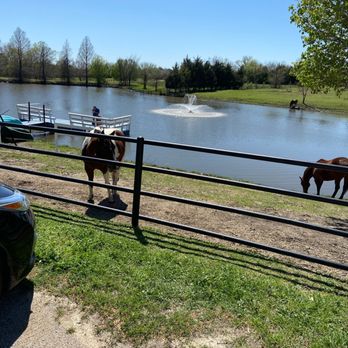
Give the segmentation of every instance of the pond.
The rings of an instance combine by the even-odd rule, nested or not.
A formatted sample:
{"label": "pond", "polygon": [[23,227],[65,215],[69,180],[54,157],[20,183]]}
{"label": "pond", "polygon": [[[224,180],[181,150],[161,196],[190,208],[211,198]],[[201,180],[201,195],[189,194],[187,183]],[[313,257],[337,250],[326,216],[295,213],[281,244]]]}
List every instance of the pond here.
{"label": "pond", "polygon": [[[218,102],[203,102],[198,99],[197,104],[207,104],[219,117],[215,117],[193,115],[179,116],[154,112],[154,110],[166,109],[173,104],[182,104],[184,99],[149,95],[124,90],[109,88],[77,87],[46,85],[21,85],[0,83],[0,113],[10,109],[8,114],[16,115],[16,104],[30,102],[44,104],[53,110],[53,115],[59,118],[68,119],[67,112],[73,112],[91,114],[92,105],[97,105],[104,117],[114,117],[128,114],[132,114],[131,137],[142,136],[147,139],[196,145],[208,147],[309,161],[315,161],[321,158],[347,157],[348,141],[348,119],[335,115],[300,110],[292,111],[285,108]],[[299,176],[303,174],[304,167],[267,163],[259,161],[200,154],[187,151],[146,147],[144,157],[146,163],[234,178],[270,186],[300,191]],[[80,146],[82,139],[55,135],[54,140],[58,144]],[[127,148],[126,160],[134,160],[134,145]],[[332,193],[334,184],[324,183],[323,193]],[[314,184],[309,190],[314,193]]]}

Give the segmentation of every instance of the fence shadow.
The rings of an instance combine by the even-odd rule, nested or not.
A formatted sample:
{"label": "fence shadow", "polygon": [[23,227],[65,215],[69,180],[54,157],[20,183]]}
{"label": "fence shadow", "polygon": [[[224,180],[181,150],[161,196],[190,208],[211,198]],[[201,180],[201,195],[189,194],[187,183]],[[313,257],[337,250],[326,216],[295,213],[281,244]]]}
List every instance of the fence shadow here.
{"label": "fence shadow", "polygon": [[35,208],[35,214],[39,217],[50,219],[59,222],[71,223],[83,226],[91,226],[96,231],[134,240],[149,246],[154,246],[183,254],[212,259],[216,261],[229,263],[239,267],[251,270],[257,273],[281,279],[288,282],[314,290],[341,296],[348,296],[348,281],[335,275],[312,269],[306,267],[286,260],[260,254],[258,251],[251,249],[240,249],[224,245],[203,240],[185,235],[163,232],[148,228],[132,230],[130,226],[116,224],[109,222],[104,223],[81,216],[68,216],[61,212],[47,208]]}

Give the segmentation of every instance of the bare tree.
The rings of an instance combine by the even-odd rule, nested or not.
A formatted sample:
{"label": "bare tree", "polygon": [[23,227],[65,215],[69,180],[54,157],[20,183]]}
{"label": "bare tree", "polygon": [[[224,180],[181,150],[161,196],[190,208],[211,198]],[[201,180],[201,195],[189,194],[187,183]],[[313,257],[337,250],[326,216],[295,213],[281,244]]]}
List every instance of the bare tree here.
{"label": "bare tree", "polygon": [[65,80],[65,82],[69,85],[71,82],[71,74],[72,62],[73,64],[71,57],[72,56],[71,51],[70,44],[69,46],[68,40],[66,40],[63,46],[62,50],[60,54],[59,64],[60,68],[60,74],[61,78]]}
{"label": "bare tree", "polygon": [[34,44],[32,50],[31,49],[32,54],[32,58],[33,66],[35,70],[37,73],[38,78],[40,79],[42,83],[46,84],[48,75],[49,68],[52,64],[55,57],[55,53],[45,42],[41,41],[39,42]]}
{"label": "bare tree", "polygon": [[86,35],[82,42],[78,53],[78,64],[83,68],[85,77],[85,84],[87,88],[88,86],[88,73],[89,67],[94,56],[94,49],[92,44],[90,40]]}
{"label": "bare tree", "polygon": [[7,57],[6,57],[4,48],[0,40],[0,76],[5,76],[6,74]]}
{"label": "bare tree", "polygon": [[28,38],[26,37],[26,33],[21,29],[18,26],[11,38],[8,46],[8,50],[12,52],[16,61],[16,65],[15,74],[17,77],[19,82],[23,82],[24,73],[23,72],[24,59],[27,52],[29,51],[30,47],[30,42]]}

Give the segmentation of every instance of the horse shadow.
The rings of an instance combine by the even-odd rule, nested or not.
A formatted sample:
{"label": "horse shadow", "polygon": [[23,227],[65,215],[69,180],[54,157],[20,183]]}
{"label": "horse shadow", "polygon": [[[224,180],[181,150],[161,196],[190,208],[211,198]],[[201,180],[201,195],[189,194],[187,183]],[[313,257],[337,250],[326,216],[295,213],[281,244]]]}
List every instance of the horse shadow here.
{"label": "horse shadow", "polygon": [[1,298],[0,303],[0,348],[10,348],[14,344],[27,328],[30,319],[31,309],[34,293],[34,286],[32,282],[26,279],[18,285],[18,286]]}
{"label": "horse shadow", "polygon": [[[100,209],[96,207],[88,207],[85,213],[86,215],[90,217],[95,218],[102,220],[110,220],[117,216],[118,215],[117,211],[113,210],[108,210]],[[111,208],[124,211],[127,209],[128,205],[123,201],[122,200],[119,195],[115,195],[114,202],[109,202],[108,198],[106,198],[101,201],[96,205],[98,206]]]}

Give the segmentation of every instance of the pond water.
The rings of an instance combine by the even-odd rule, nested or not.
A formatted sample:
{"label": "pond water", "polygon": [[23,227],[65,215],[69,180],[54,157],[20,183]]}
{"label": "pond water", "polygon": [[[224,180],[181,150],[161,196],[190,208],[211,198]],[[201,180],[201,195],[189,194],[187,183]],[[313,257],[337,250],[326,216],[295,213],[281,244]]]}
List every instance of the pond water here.
{"label": "pond water", "polygon": [[[340,116],[308,111],[291,111],[285,108],[218,102],[203,102],[198,99],[197,104],[205,104],[211,108],[218,117],[181,116],[159,113],[153,110],[167,109],[175,104],[182,104],[184,99],[149,95],[124,90],[109,88],[93,88],[61,86],[23,85],[0,83],[0,113],[10,109],[8,114],[16,115],[16,103],[37,102],[53,109],[53,115],[59,118],[68,119],[67,112],[74,112],[90,114],[93,105],[99,107],[104,117],[114,117],[128,114],[132,114],[131,137],[142,136],[147,139],[195,145],[209,147],[310,161],[315,161],[321,158],[331,158],[348,155],[348,119]],[[187,151],[146,147],[144,157],[146,163],[246,180],[255,183],[293,190],[300,191],[299,176],[303,174],[304,167],[267,163],[258,161],[195,153]],[[56,135],[53,140],[58,144],[65,144],[79,147],[82,142],[81,138]],[[134,160],[134,146],[130,145],[127,150],[126,159]],[[334,184],[324,183],[323,193],[332,193]],[[314,184],[309,190],[314,193]]]}

